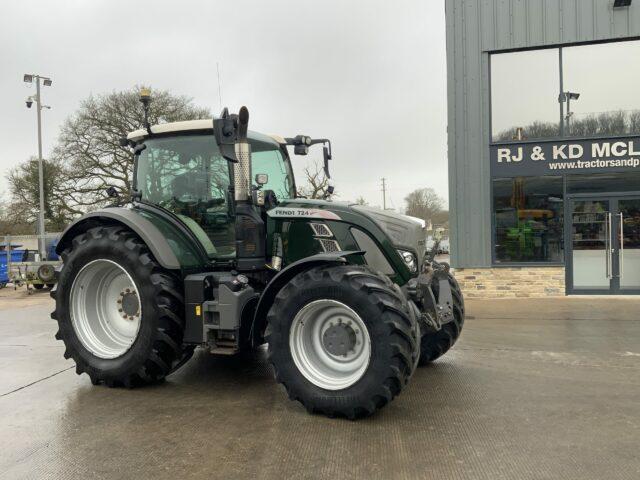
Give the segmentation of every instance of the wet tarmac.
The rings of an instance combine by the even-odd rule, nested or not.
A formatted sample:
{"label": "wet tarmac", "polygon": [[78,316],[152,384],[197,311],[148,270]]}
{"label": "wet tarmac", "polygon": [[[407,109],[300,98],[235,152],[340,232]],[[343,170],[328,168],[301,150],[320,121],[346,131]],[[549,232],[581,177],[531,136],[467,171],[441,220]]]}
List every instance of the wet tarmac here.
{"label": "wet tarmac", "polygon": [[63,347],[53,339],[55,325],[48,315],[53,305],[44,292],[20,303],[0,294],[0,479],[44,478],[165,479],[212,478],[453,479],[640,479],[640,298],[589,298],[533,299],[467,302],[469,317],[461,340],[446,357],[416,372],[410,385],[396,400],[373,417],[357,422],[308,415],[301,406],[287,399],[283,389],[275,384],[262,352],[252,359],[216,358],[201,352],[162,385],[132,390],[92,386],[87,375],[76,376],[73,363],[62,358]]}

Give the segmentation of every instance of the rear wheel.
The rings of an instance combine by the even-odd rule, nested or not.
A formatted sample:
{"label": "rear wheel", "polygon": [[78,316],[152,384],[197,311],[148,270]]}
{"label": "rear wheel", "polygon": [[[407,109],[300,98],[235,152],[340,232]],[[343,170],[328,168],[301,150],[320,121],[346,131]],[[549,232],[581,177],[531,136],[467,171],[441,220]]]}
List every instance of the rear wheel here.
{"label": "rear wheel", "polygon": [[63,341],[66,347],[65,358],[74,358],[77,374],[87,373],[94,384],[104,383],[110,386],[132,386],[159,381],[188,359],[189,353],[182,349],[184,326],[183,312],[184,306],[179,279],[170,272],[159,266],[144,243],[132,232],[121,226],[93,228],[75,237],[70,248],[63,251],[63,266],[56,289],[52,294],[56,300],[56,308],[52,315],[58,322],[59,328],[56,338]]}
{"label": "rear wheel", "polygon": [[386,280],[364,267],[345,265],[316,267],[296,276],[279,292],[269,313],[266,337],[269,345],[269,358],[274,367],[277,381],[285,386],[290,398],[300,401],[310,412],[353,418],[364,417],[387,404],[404,388],[413,372],[418,348],[415,321],[408,311],[402,297],[387,284]]}
{"label": "rear wheel", "polygon": [[[448,273],[448,279],[451,290],[453,302],[453,319],[444,325],[439,331],[422,335],[420,346],[421,353],[420,354],[419,365],[423,366],[435,360],[446,353],[455,343],[458,339],[461,333],[464,322],[465,315],[464,302],[461,290],[457,282],[451,273]],[[433,282],[433,293],[437,300],[439,293],[439,286],[437,282]]]}

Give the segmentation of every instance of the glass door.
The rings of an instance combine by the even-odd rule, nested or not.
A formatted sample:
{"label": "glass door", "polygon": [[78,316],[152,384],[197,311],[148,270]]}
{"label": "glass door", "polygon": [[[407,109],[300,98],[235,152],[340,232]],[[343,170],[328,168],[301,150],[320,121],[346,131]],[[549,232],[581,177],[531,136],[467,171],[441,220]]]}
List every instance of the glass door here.
{"label": "glass door", "polygon": [[618,269],[619,289],[620,293],[640,293],[640,198],[621,198],[617,200],[617,223],[616,242],[618,245]]}
{"label": "glass door", "polygon": [[567,267],[568,293],[615,294],[640,294],[640,197],[611,196],[603,198],[575,198],[570,201],[570,216],[567,222],[570,238],[567,238],[569,247]]}
{"label": "glass door", "polygon": [[613,264],[611,239],[612,223],[611,201],[607,199],[576,199],[571,202],[570,231],[570,251],[571,272],[569,290],[577,292],[608,293],[611,287]]}

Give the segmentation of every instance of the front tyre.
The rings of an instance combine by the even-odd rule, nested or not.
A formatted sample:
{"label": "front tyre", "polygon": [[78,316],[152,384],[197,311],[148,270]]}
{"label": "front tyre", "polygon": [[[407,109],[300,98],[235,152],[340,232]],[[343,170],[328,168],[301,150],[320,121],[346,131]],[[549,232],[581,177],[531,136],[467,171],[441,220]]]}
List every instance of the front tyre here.
{"label": "front tyre", "polygon": [[414,371],[418,345],[415,322],[402,298],[385,279],[365,267],[349,265],[316,267],[297,275],[279,292],[267,317],[268,325],[266,335],[270,360],[274,368],[277,381],[283,384],[291,398],[300,401],[309,412],[354,419],[369,415],[389,402],[402,391]]}
{"label": "front tyre", "polygon": [[176,368],[186,355],[182,348],[184,303],[179,280],[172,273],[159,266],[144,243],[133,232],[118,226],[93,228],[75,237],[70,247],[62,253],[63,266],[56,289],[52,294],[56,300],[56,308],[51,317],[58,321],[59,330],[55,337],[65,343],[65,358],[74,358],[77,374],[88,373],[93,384],[104,383],[110,386],[123,386],[130,387],[159,381]]}

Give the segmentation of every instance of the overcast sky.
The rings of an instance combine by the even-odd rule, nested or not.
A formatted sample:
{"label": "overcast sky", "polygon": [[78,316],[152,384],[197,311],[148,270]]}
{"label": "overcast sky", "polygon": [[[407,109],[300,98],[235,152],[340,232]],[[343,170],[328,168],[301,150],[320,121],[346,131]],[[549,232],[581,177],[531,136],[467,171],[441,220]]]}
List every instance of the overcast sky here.
{"label": "overcast sky", "polygon": [[[219,113],[216,62],[220,63],[222,102],[233,111],[246,104],[251,111],[250,129],[289,136],[300,134],[331,138],[334,147],[333,178],[341,199],[354,199],[361,195],[373,205],[381,204],[380,179],[386,176],[389,192],[388,205],[402,210],[404,196],[415,188],[430,187],[447,197],[446,124],[446,76],[444,2],[440,0],[353,1],[325,0],[318,2],[285,0],[251,1],[45,1],[3,2],[0,26],[0,194],[7,198],[5,175],[11,167],[37,153],[35,109],[26,109],[24,99],[36,91],[21,79],[25,72],[51,76],[54,85],[43,89],[43,101],[53,109],[43,111],[43,137],[45,158],[53,146],[61,124],[88,95],[130,88],[139,83],[192,97],[196,103]],[[322,157],[320,147],[309,157],[293,157],[294,167],[298,173],[307,161]]]}

